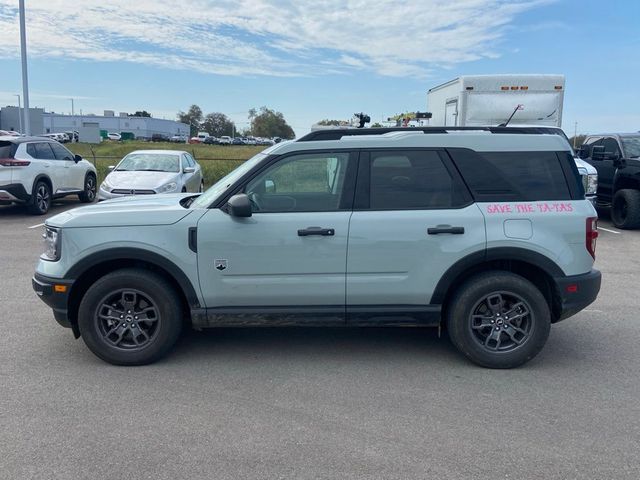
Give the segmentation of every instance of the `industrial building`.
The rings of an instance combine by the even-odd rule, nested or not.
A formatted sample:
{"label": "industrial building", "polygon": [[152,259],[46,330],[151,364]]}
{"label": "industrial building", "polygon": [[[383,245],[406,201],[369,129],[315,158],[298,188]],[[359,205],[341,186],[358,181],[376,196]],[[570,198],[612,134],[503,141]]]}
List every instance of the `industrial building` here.
{"label": "industrial building", "polygon": [[[32,134],[36,135],[72,131],[80,131],[80,141],[93,141],[88,139],[82,139],[83,132],[95,132],[104,138],[107,133],[120,133],[125,138],[139,138],[150,139],[154,133],[170,136],[178,134],[188,136],[190,132],[190,125],[172,120],[161,119],[150,117],[136,117],[130,116],[125,112],[121,112],[117,115],[112,110],[105,110],[103,115],[86,114],[82,115],[69,115],[47,112],[40,108],[29,108],[29,116]],[[10,130],[21,131],[21,126],[18,108],[13,106],[0,108],[0,130]]]}

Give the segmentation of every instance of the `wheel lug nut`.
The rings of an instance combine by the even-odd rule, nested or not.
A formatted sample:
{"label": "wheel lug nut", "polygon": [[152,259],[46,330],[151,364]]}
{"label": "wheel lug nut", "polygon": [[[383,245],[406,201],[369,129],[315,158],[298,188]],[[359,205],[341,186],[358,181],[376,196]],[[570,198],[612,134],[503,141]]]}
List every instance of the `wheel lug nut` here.
{"label": "wheel lug nut", "polygon": [[123,318],[125,317],[122,315],[120,315],[121,320]]}
{"label": "wheel lug nut", "polygon": [[137,321],[138,317],[138,316],[134,316],[134,317]]}

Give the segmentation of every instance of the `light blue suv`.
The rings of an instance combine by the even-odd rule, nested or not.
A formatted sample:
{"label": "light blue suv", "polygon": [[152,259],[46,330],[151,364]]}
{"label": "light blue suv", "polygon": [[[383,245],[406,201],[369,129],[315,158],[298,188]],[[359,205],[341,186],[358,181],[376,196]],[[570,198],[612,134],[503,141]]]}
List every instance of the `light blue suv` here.
{"label": "light blue suv", "polygon": [[505,369],[523,364],[541,351],[553,323],[573,315],[594,301],[600,288],[600,273],[594,269],[597,214],[585,194],[567,141],[558,136],[495,128],[352,129],[316,131],[294,142],[280,143],[253,157],[202,194],[167,195],[112,200],[56,215],[46,222],[46,250],[39,260],[33,282],[34,291],[52,308],[57,322],[72,329],[98,357],[115,364],[134,365],[153,362],[170,351],[185,324],[197,329],[224,326],[288,325],[445,327],[457,348],[478,365]]}

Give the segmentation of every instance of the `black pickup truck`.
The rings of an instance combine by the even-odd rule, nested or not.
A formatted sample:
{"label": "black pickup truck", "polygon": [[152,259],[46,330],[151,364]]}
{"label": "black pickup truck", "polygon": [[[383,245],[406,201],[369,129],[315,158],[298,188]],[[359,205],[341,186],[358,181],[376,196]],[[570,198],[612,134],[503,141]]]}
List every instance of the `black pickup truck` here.
{"label": "black pickup truck", "polygon": [[595,167],[598,173],[598,182],[596,206],[611,209],[611,218],[615,226],[622,229],[640,228],[640,133],[634,134],[608,134],[587,136],[578,156]]}

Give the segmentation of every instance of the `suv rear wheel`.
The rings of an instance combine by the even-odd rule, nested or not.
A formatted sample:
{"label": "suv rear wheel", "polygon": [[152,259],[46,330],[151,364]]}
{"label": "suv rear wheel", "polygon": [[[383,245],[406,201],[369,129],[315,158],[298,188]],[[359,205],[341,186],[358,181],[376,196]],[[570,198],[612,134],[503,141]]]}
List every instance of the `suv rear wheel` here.
{"label": "suv rear wheel", "polygon": [[83,192],[78,195],[79,199],[82,203],[90,203],[94,201],[96,197],[96,176],[92,173],[88,173],[85,177],[84,188]]}
{"label": "suv rear wheel", "polygon": [[509,272],[490,272],[477,275],[466,281],[458,290],[449,303],[447,325],[450,338],[456,347],[470,360],[482,366],[492,368],[512,368],[523,364],[537,355],[546,343],[550,329],[550,311],[547,302],[537,287],[524,278]]}
{"label": "suv rear wheel", "polygon": [[46,214],[50,207],[52,198],[51,189],[48,183],[42,180],[40,180],[35,184],[31,200],[28,206],[28,210],[31,214],[40,215]]}
{"label": "suv rear wheel", "polygon": [[611,217],[615,226],[622,229],[631,229],[640,227],[640,191],[631,189],[621,189],[614,196],[611,208]]}
{"label": "suv rear wheel", "polygon": [[141,365],[154,362],[169,352],[177,340],[181,331],[183,314],[180,300],[173,287],[162,277],[152,272],[140,269],[123,269],[106,275],[94,283],[85,294],[79,308],[78,323],[83,340],[93,353],[107,362],[118,365]]}

